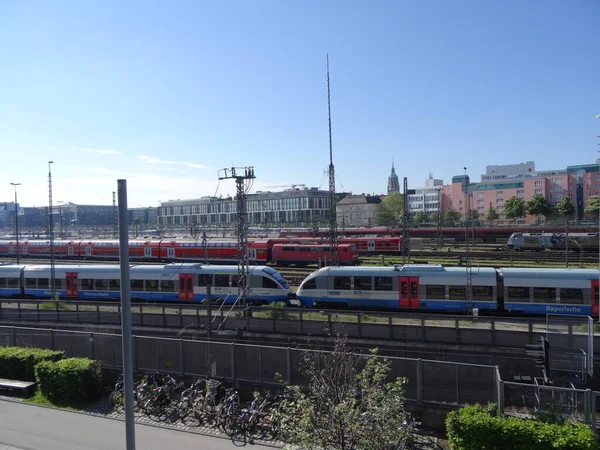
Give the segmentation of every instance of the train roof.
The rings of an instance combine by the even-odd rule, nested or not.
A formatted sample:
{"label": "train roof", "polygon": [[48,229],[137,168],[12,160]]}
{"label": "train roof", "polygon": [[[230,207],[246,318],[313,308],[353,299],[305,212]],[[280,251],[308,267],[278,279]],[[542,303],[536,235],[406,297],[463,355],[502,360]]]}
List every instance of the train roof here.
{"label": "train roof", "polygon": [[[322,268],[312,274],[324,274],[326,271],[328,275],[341,276],[359,276],[363,275],[368,276],[384,275],[391,276],[435,276],[439,275],[444,276],[465,275],[466,271],[466,267],[445,267],[441,265],[413,264],[397,264],[393,266],[368,266],[346,267],[328,267]],[[472,270],[472,276],[489,277],[496,277],[496,269],[484,267],[485,268],[474,267]]]}
{"label": "train roof", "polygon": [[559,276],[562,280],[566,278],[576,280],[587,280],[598,279],[600,275],[600,271],[596,269],[586,269],[550,268],[502,268],[501,271],[505,280],[510,279],[525,279],[548,280],[556,280]]}

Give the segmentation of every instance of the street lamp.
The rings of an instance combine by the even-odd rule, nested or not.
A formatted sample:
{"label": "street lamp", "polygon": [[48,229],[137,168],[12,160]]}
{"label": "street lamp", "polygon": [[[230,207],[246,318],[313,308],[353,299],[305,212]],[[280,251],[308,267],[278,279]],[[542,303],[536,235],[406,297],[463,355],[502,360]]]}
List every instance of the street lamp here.
{"label": "street lamp", "polygon": [[19,250],[19,239],[18,218],[17,196],[17,186],[21,186],[21,183],[11,183],[13,182],[9,183],[14,186],[15,192],[15,198],[14,202],[15,208],[15,225],[16,243],[16,247],[17,263],[18,265],[20,261]]}

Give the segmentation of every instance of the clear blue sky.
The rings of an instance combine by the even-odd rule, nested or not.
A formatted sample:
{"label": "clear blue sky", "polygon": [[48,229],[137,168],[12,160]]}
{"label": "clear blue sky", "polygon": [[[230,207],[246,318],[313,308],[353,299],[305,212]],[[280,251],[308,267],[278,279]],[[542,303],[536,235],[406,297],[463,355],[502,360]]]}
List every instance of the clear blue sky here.
{"label": "clear blue sky", "polygon": [[109,204],[118,177],[129,180],[129,206],[156,206],[159,200],[234,193],[234,181],[217,182],[218,168],[253,165],[257,177],[253,191],[280,184],[303,184],[327,189],[328,141],[325,59],[330,54],[334,161],[338,190],[383,194],[393,157],[399,177],[408,176],[410,187],[420,187],[430,172],[447,183],[467,165],[470,178],[477,180],[487,164],[511,164],[533,159],[540,170],[595,162],[600,123],[600,39],[600,2],[596,0],[481,0],[299,1],[52,1],[6,0],[0,2],[0,201],[11,201],[14,192],[9,182],[22,182],[18,201],[25,206],[47,204],[47,160],[53,160],[54,201]]}

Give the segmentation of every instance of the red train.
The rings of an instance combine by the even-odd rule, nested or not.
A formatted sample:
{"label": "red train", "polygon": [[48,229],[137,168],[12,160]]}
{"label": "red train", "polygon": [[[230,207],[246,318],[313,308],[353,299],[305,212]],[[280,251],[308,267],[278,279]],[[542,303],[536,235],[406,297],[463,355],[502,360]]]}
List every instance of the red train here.
{"label": "red train", "polygon": [[[209,241],[205,247],[202,242],[192,241],[163,240],[129,240],[129,255],[133,261],[207,261],[214,264],[236,264],[238,259],[237,241],[220,242]],[[249,242],[249,259],[252,264],[303,265],[325,262],[328,251],[328,245],[305,245],[291,242],[286,239],[268,239]],[[57,259],[117,260],[119,256],[119,242],[115,240],[54,240],[54,254]],[[21,257],[41,258],[50,257],[50,241],[19,241],[19,253]],[[337,259],[341,265],[358,265],[358,252],[355,244],[343,244],[339,245]],[[16,241],[0,241],[0,257],[16,257]],[[280,246],[286,246],[285,252]]]}
{"label": "red train", "polygon": [[[403,249],[403,238],[398,236],[389,236],[385,237],[342,237],[338,239],[341,244],[348,244],[355,245],[359,254],[400,254]],[[302,237],[297,237],[293,238],[289,238],[289,241],[295,243],[315,243],[326,244],[326,238]]]}

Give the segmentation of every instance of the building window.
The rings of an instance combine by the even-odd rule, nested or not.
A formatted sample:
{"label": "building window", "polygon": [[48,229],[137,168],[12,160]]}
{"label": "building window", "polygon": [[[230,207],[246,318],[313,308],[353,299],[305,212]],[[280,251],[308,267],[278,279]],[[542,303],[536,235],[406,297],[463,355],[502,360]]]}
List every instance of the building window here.
{"label": "building window", "polygon": [[517,195],[524,195],[524,190],[517,190]]}
{"label": "building window", "polygon": [[503,195],[503,191],[497,191],[496,193],[497,197],[502,197]]}
{"label": "building window", "polygon": [[503,212],[503,206],[498,206],[497,208],[497,212],[499,213]]}
{"label": "building window", "polygon": [[503,204],[503,199],[497,199],[496,202],[498,204]]}
{"label": "building window", "polygon": [[535,189],[535,194],[542,194],[542,189]]}
{"label": "building window", "polygon": [[484,192],[478,192],[477,195],[478,198],[483,198],[485,194]]}
{"label": "building window", "polygon": [[535,186],[538,187],[543,185],[543,181],[535,181]]}
{"label": "building window", "polygon": [[477,204],[479,205],[483,205],[484,204],[484,200],[477,200]]}

